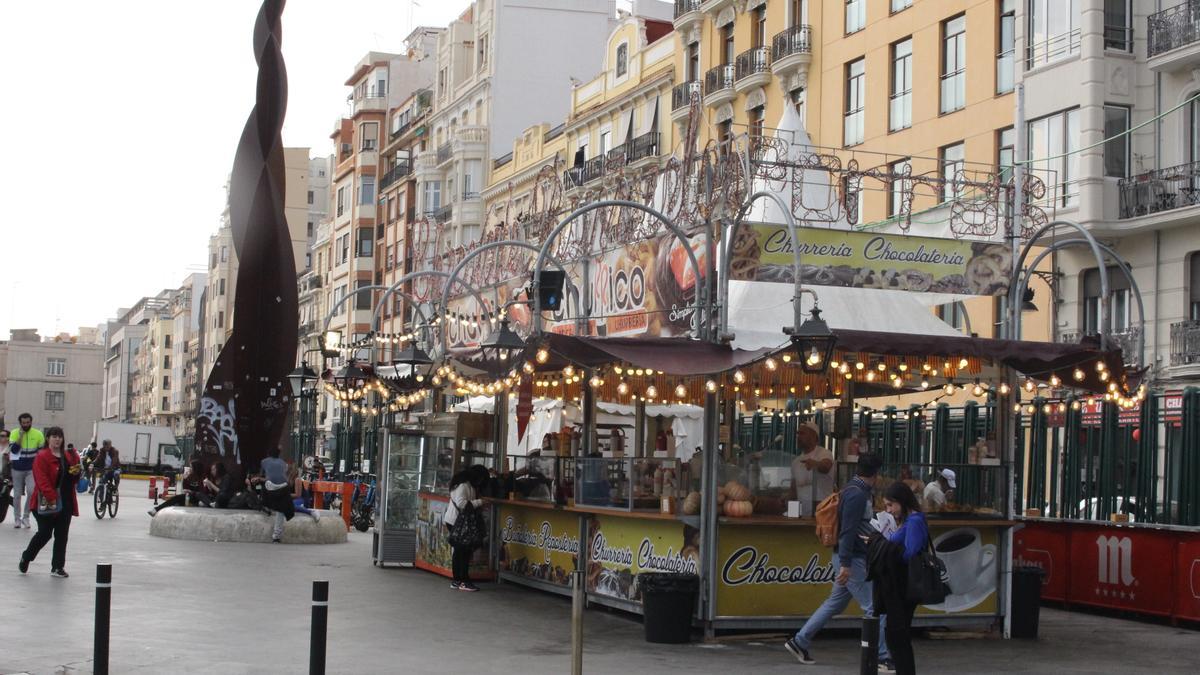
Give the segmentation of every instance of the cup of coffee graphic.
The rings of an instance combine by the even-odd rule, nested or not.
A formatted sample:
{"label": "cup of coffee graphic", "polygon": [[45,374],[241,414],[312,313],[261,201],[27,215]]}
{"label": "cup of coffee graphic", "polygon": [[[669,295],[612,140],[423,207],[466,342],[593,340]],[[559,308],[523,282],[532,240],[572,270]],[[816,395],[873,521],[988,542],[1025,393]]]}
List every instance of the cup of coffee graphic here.
{"label": "cup of coffee graphic", "polygon": [[993,574],[996,554],[996,546],[991,544],[982,545],[980,530],[973,528],[959,528],[945,533],[935,539],[934,545],[935,551],[946,567],[949,579],[949,587],[953,594],[958,595],[969,593],[987,581],[986,576]]}

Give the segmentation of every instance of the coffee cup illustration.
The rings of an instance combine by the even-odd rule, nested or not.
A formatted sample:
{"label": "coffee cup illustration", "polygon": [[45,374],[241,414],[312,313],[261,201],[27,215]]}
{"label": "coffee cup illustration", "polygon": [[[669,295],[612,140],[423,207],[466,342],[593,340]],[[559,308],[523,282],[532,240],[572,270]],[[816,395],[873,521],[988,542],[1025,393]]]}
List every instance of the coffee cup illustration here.
{"label": "coffee cup illustration", "polygon": [[991,592],[995,587],[995,578],[996,546],[992,544],[982,545],[980,530],[968,527],[951,530],[937,537],[934,542],[935,551],[946,567],[949,579],[948,583],[951,591],[955,595],[975,594],[975,590]]}

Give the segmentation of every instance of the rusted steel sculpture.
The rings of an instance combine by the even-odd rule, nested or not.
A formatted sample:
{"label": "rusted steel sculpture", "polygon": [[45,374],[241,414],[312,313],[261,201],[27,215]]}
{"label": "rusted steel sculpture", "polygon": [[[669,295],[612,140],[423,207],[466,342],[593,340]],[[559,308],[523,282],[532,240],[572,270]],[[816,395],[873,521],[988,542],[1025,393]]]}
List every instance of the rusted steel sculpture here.
{"label": "rusted steel sculpture", "polygon": [[234,246],[239,262],[232,333],[222,348],[205,385],[195,428],[196,447],[210,454],[204,459],[252,470],[281,441],[286,429],[291,394],[286,378],[293,366],[297,343],[298,306],[295,265],[289,229],[284,214],[285,176],[281,131],[287,103],[286,73],[281,51],[281,15],[285,0],[264,0],[256,20],[253,41],[258,70],[256,98],[237,147],[230,190],[230,217]]}

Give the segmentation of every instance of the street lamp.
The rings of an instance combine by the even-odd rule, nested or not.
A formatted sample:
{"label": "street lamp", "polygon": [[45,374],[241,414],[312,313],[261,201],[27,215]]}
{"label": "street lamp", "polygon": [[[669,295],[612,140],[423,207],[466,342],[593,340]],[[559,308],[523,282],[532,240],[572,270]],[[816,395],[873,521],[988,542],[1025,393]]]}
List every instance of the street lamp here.
{"label": "street lamp", "polygon": [[316,392],[313,387],[318,379],[317,373],[311,369],[306,361],[302,361],[300,365],[287,376],[293,396],[298,402],[298,416],[299,454],[306,456],[314,455],[315,435],[309,429],[312,424],[313,413],[310,409],[311,401],[315,398]]}
{"label": "street lamp", "polygon": [[302,361],[302,363],[287,376],[290,384],[292,393],[294,398],[299,398],[305,395],[309,384],[315,382],[318,378],[317,372],[313,371],[306,361]]}
{"label": "street lamp", "polygon": [[507,362],[511,354],[522,351],[525,347],[525,341],[514,331],[510,327],[509,321],[506,317],[501,319],[499,327],[480,343],[480,350],[485,358],[500,362]]}
{"label": "street lamp", "polygon": [[820,318],[820,310],[815,305],[811,311],[811,316],[790,333],[792,345],[797,354],[802,369],[805,373],[819,374],[825,371],[832,356],[837,339],[824,320]]}

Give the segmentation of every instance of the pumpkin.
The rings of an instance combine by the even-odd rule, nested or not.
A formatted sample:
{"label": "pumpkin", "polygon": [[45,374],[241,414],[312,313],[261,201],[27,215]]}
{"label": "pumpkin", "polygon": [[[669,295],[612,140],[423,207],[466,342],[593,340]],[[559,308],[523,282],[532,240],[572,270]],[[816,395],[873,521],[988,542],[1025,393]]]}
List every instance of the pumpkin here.
{"label": "pumpkin", "polygon": [[745,500],[729,500],[724,504],[723,511],[726,516],[733,517],[747,517],[751,515],[753,511],[753,506],[752,502]]}
{"label": "pumpkin", "polygon": [[729,481],[725,486],[725,493],[730,500],[739,501],[745,501],[750,499],[750,490],[745,486],[740,484],[735,481]]}
{"label": "pumpkin", "polygon": [[699,492],[692,491],[686,496],[683,503],[682,510],[684,514],[693,515],[700,513],[701,501],[701,496]]}
{"label": "pumpkin", "polygon": [[726,495],[723,490],[718,492],[718,497],[717,501],[719,506],[725,504],[727,499]]}

